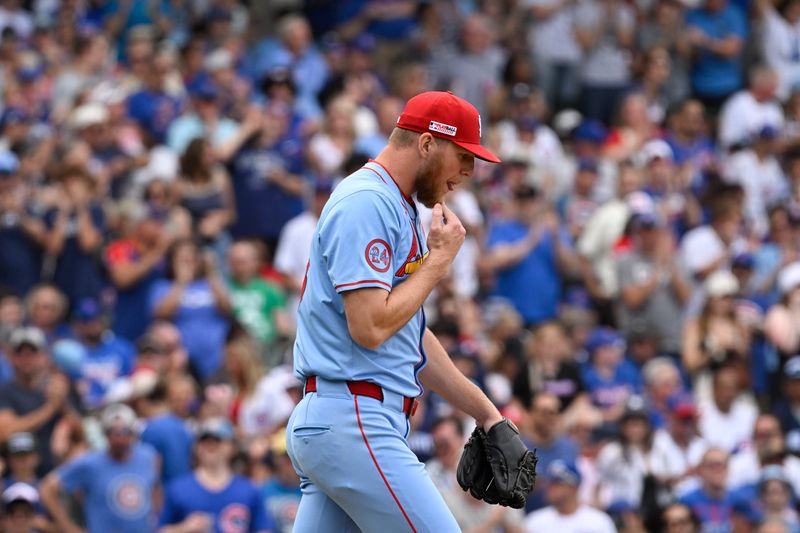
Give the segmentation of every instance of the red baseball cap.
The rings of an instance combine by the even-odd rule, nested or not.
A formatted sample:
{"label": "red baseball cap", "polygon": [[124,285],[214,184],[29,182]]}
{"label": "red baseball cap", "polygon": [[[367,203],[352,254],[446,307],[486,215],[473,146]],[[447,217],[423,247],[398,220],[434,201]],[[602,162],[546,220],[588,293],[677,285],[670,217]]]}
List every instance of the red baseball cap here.
{"label": "red baseball cap", "polygon": [[430,91],[419,94],[410,99],[398,119],[396,127],[420,133],[427,132],[437,137],[449,140],[481,159],[494,163],[501,163],[500,159],[480,144],[481,130],[481,120],[477,109],[467,101],[449,92]]}

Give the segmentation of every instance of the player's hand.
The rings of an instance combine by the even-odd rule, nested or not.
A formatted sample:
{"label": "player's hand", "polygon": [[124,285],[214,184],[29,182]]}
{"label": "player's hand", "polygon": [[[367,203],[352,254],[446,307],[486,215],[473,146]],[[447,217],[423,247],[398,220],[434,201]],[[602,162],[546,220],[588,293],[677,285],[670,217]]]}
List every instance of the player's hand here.
{"label": "player's hand", "polygon": [[441,262],[446,265],[450,264],[460,248],[464,241],[466,233],[464,226],[455,214],[443,203],[437,203],[433,208],[431,228],[427,241],[430,254],[429,260],[434,259]]}

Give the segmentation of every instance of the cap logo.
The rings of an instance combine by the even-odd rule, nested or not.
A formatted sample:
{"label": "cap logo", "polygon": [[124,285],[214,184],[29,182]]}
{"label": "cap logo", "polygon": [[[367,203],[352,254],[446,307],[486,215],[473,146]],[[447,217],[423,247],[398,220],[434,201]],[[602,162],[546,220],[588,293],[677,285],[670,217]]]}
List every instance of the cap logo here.
{"label": "cap logo", "polygon": [[429,130],[440,133],[450,136],[456,136],[457,131],[457,127],[450,125],[434,121],[430,121]]}

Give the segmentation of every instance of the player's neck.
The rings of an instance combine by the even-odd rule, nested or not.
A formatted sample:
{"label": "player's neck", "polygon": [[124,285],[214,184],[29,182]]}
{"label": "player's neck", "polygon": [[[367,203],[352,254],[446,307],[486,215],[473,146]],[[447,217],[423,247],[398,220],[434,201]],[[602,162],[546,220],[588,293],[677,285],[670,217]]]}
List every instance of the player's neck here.
{"label": "player's neck", "polygon": [[416,176],[417,163],[414,159],[412,150],[403,150],[395,148],[390,144],[385,147],[375,159],[375,161],[381,164],[390,175],[405,196],[409,197],[413,195]]}
{"label": "player's neck", "polygon": [[196,476],[201,485],[211,490],[218,490],[226,487],[233,476],[231,470],[224,464],[218,465],[204,465],[197,468],[196,472]]}

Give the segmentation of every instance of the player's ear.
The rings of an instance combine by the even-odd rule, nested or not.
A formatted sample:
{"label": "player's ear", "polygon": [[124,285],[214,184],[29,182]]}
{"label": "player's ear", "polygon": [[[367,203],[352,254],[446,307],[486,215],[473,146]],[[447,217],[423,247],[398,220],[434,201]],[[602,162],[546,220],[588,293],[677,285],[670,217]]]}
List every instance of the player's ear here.
{"label": "player's ear", "polygon": [[431,134],[426,132],[420,135],[418,141],[418,149],[421,157],[426,158],[435,148],[435,138]]}

